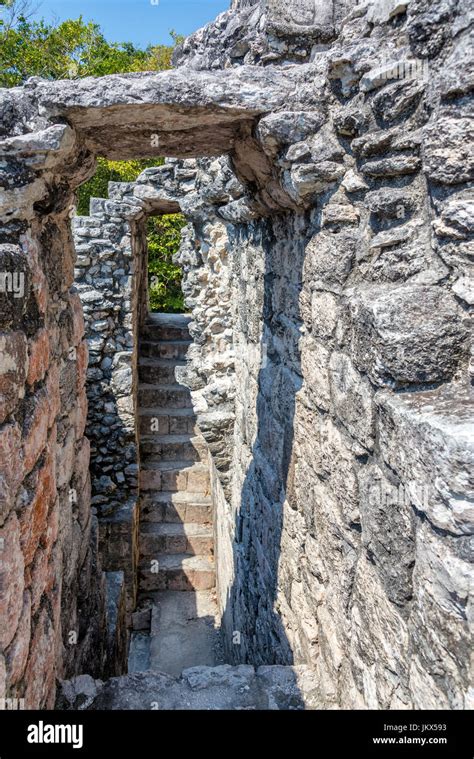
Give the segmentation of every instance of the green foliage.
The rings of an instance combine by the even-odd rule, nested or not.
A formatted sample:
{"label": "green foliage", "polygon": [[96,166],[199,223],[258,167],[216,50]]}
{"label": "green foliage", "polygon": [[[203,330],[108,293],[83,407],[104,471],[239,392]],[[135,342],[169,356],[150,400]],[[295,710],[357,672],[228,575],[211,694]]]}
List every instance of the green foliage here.
{"label": "green foliage", "polygon": [[[20,86],[29,76],[38,76],[48,79],[71,78],[143,71],[159,71],[171,68],[171,58],[174,49],[184,38],[171,29],[172,45],[150,46],[144,51],[129,43],[108,43],[99,26],[93,22],[85,23],[81,17],[55,25],[40,21],[32,21],[30,11],[33,6],[29,0],[0,0],[0,6],[3,10],[0,22],[0,87]],[[150,309],[157,311],[180,312],[184,310],[180,269],[172,264],[172,256],[179,246],[181,229],[185,221],[180,214],[150,219],[148,223],[150,295]],[[96,175],[78,189],[78,215],[88,215],[90,197],[108,197],[108,181],[124,182],[134,181],[145,168],[163,164],[163,159],[119,162],[98,158]]]}
{"label": "green foliage", "polygon": [[137,48],[131,43],[109,43],[103,35],[99,26],[93,22],[85,23],[82,18],[68,20],[56,25],[40,21],[32,21],[28,16],[29,0],[0,0],[0,5],[6,6],[5,17],[0,20],[0,86],[9,87],[19,85],[31,76],[39,76],[47,79],[70,78],[152,70],[162,70],[170,68],[173,49],[183,39],[172,30],[170,34],[173,40],[173,46],[164,45],[150,46],[144,50]]}
{"label": "green foliage", "polygon": [[[148,267],[149,279],[149,300],[150,310],[156,312],[179,313],[185,311],[181,282],[182,275],[180,268],[172,263],[172,256],[179,248],[182,228],[186,222],[181,213],[149,218],[147,226],[147,234],[149,261]],[[90,197],[108,197],[108,181],[133,182],[145,168],[163,164],[163,159],[139,161],[115,162],[99,158],[96,173],[90,180],[79,188],[77,211],[78,215],[88,215]]]}
{"label": "green foliage", "polygon": [[[185,223],[184,217],[180,213],[149,218],[147,226],[147,234],[149,261],[148,267],[149,279],[149,300],[150,310],[156,312],[179,313],[185,311],[181,282],[182,275],[180,268],[172,263],[172,257],[179,247],[181,236],[181,230]],[[90,197],[108,197],[108,181],[133,182],[145,168],[163,164],[163,159],[139,161],[115,162],[99,158],[96,173],[90,180],[79,188],[77,214],[88,216]]]}
{"label": "green foliage", "polygon": [[79,188],[77,195],[78,199],[77,210],[77,214],[81,216],[87,216],[89,213],[89,202],[91,197],[98,198],[104,198],[108,197],[108,185],[109,181],[123,182],[130,182],[135,181],[141,172],[148,167],[162,165],[163,159],[138,160],[126,161],[110,161],[102,158],[98,158],[97,163],[97,169],[95,175]]}
{"label": "green foliage", "polygon": [[179,248],[181,237],[181,231],[186,222],[182,214],[171,214],[150,218],[148,222],[148,250],[149,294],[150,310],[155,312],[178,313],[185,310],[181,284],[182,274],[181,269],[172,263],[172,256]]}

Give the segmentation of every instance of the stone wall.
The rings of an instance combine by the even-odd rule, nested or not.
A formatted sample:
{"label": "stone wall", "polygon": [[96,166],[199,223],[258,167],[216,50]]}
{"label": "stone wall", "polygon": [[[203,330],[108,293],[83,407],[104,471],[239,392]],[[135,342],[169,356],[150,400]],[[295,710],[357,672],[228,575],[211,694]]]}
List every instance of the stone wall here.
{"label": "stone wall", "polygon": [[137,345],[139,328],[143,315],[141,306],[142,292],[146,293],[146,243],[144,227],[144,215],[140,209],[117,201],[92,199],[90,217],[74,217],[73,230],[77,257],[75,275],[76,286],[84,309],[89,357],[87,376],[88,412],[86,435],[91,442],[90,467],[92,481],[91,504],[99,516],[101,561],[108,571],[124,571],[129,612],[134,608],[136,597],[138,548],[137,544],[138,496],[138,448],[136,434]]}
{"label": "stone wall", "polygon": [[[66,677],[84,670],[101,674],[104,655],[101,632],[105,627],[103,579],[97,556],[98,524],[90,509],[89,442],[85,435],[87,404],[85,390],[88,355],[81,304],[78,294],[73,288],[73,249],[68,224],[68,204],[58,202],[53,212],[45,206],[43,218],[27,229],[18,202],[11,218],[1,227],[0,270],[18,277],[14,290],[7,285],[0,294],[0,452],[1,456],[0,499],[1,552],[0,557],[1,591],[0,698],[15,699],[27,708],[53,707],[56,676]],[[15,177],[13,159],[9,177]]]}
{"label": "stone wall", "polygon": [[[225,629],[239,632],[239,646],[227,639],[231,660],[259,663],[311,663],[318,669],[324,704],[355,708],[464,708],[469,678],[469,633],[465,615],[469,594],[469,543],[471,506],[464,493],[469,465],[468,398],[466,357],[460,361],[456,381],[435,385],[416,380],[395,393],[388,382],[376,384],[357,368],[367,360],[355,338],[353,294],[343,283],[358,264],[353,256],[340,284],[333,280],[345,233],[342,229],[325,240],[316,214],[286,219],[256,230],[249,241],[236,237],[239,254],[232,257],[239,285],[236,332],[243,348],[236,350],[236,435],[233,502],[227,513],[235,519],[233,557],[228,556],[228,540],[218,542],[218,554],[223,551],[235,570],[224,611]],[[385,285],[374,284],[365,295],[395,336],[402,333],[404,341],[388,354],[401,372],[412,349],[420,357],[442,307],[450,309],[441,320],[446,330],[456,329],[456,306],[440,296],[438,288],[392,287],[388,299]],[[242,304],[250,304],[263,315],[263,322],[250,322]],[[437,309],[424,310],[420,304],[434,297]],[[262,267],[256,268],[256,253],[260,244]],[[380,353],[373,365],[386,366]],[[433,349],[427,353],[426,365],[433,359]],[[341,248],[332,248],[339,233]]]}
{"label": "stone wall", "polygon": [[314,210],[228,228],[233,285],[236,415],[232,501],[218,523],[231,525],[232,552],[226,532],[218,531],[217,553],[221,588],[227,577],[224,623],[228,655],[234,663],[311,663],[319,674],[322,704],[354,708],[466,708],[469,683],[469,634],[468,619],[473,508],[466,475],[472,463],[472,398],[469,381],[469,306],[473,303],[467,247],[472,231],[472,196],[466,184],[473,171],[466,164],[468,81],[460,69],[468,44],[467,17],[439,3],[429,16],[422,3],[412,2],[407,13],[400,5],[356,9],[346,22],[338,42],[325,58],[329,80],[317,112],[271,116],[259,123],[260,138],[284,173],[284,186],[297,203],[310,198]]}
{"label": "stone wall", "polygon": [[342,20],[356,3],[352,0],[292,0],[291,4],[284,0],[235,0],[232,4],[231,11],[220,14],[216,20],[188,37],[175,53],[174,60],[177,65],[200,69],[228,68],[242,65],[265,66],[271,64],[303,63],[313,60],[315,54],[327,49],[340,29]]}

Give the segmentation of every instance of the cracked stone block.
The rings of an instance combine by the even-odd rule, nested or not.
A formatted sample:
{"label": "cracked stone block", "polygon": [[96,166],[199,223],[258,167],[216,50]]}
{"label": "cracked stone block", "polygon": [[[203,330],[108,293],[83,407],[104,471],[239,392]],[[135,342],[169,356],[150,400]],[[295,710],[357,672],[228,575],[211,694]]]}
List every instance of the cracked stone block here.
{"label": "cracked stone block", "polygon": [[437,528],[456,535],[470,534],[474,526],[474,494],[470,476],[474,459],[472,428],[472,408],[473,398],[469,387],[453,384],[428,391],[393,395],[384,393],[377,397],[377,422],[380,451],[385,462],[404,484],[417,484],[413,491],[414,505]]}
{"label": "cracked stone block", "polygon": [[357,372],[349,358],[344,354],[335,352],[331,355],[329,371],[330,375],[330,387],[332,401],[336,415],[354,438],[363,446],[369,450],[374,446],[374,410],[371,389],[369,383]]}
{"label": "cracked stone block", "polygon": [[408,285],[397,289],[379,288],[362,291],[349,299],[351,330],[351,352],[356,366],[362,371],[366,372],[374,384],[401,387],[431,383],[451,379],[467,356],[467,330],[462,321],[460,312],[454,300],[440,288]]}
{"label": "cracked stone block", "polygon": [[2,423],[14,409],[19,401],[24,395],[24,387],[28,370],[27,349],[27,343],[25,335],[21,332],[0,333],[0,353],[2,357],[0,368],[0,423]]}
{"label": "cracked stone block", "polygon": [[24,560],[20,540],[20,525],[15,513],[12,513],[0,530],[0,571],[2,582],[2,592],[0,596],[1,616],[3,621],[1,629],[0,640],[2,649],[6,648],[11,642],[16,632],[22,614],[24,582]]}

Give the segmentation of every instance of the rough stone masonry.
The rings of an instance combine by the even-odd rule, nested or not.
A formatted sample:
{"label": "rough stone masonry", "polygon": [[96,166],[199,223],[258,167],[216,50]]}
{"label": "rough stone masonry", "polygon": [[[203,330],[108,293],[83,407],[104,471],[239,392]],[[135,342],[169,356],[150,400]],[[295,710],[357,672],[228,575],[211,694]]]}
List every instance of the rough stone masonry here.
{"label": "rough stone masonry", "polygon": [[[185,41],[170,72],[57,82],[30,79],[24,87],[0,91],[1,211],[0,272],[2,276],[0,381],[2,681],[6,698],[25,698],[28,707],[53,705],[56,680],[86,673],[97,679],[121,673],[125,609],[134,607],[137,476],[140,465],[134,429],[137,331],[146,306],[144,221],[148,214],[182,210],[188,221],[179,255],[194,342],[181,380],[190,386],[199,426],[209,445],[213,487],[218,589],[226,660],[237,666],[294,665],[312,673],[308,708],[469,708],[472,678],[470,636],[473,538],[471,345],[473,196],[472,107],[472,4],[455,0],[379,0],[375,3],[245,0]],[[109,199],[92,201],[90,217],[72,222],[75,188],[93,174],[96,154],[118,159],[164,155],[173,159],[130,185],[111,186]],[[117,698],[135,708],[156,684],[145,675],[114,679],[88,701],[91,707],[116,708]],[[257,687],[254,708],[270,708]],[[17,298],[12,277],[25,291]],[[175,688],[188,687],[188,674]]]}

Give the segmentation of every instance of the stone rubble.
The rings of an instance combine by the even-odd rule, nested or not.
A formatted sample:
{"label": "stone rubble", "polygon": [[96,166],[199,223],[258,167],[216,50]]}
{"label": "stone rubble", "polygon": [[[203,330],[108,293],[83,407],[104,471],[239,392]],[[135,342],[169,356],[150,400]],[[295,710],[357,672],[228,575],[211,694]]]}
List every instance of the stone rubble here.
{"label": "stone rubble", "polygon": [[257,668],[246,665],[236,666],[223,665],[216,667],[196,667],[185,669],[178,678],[159,672],[138,673],[111,679],[104,683],[89,676],[81,676],[63,685],[58,702],[58,707],[65,710],[236,710],[297,710],[318,708],[318,691],[313,672],[307,667],[262,666]]}

